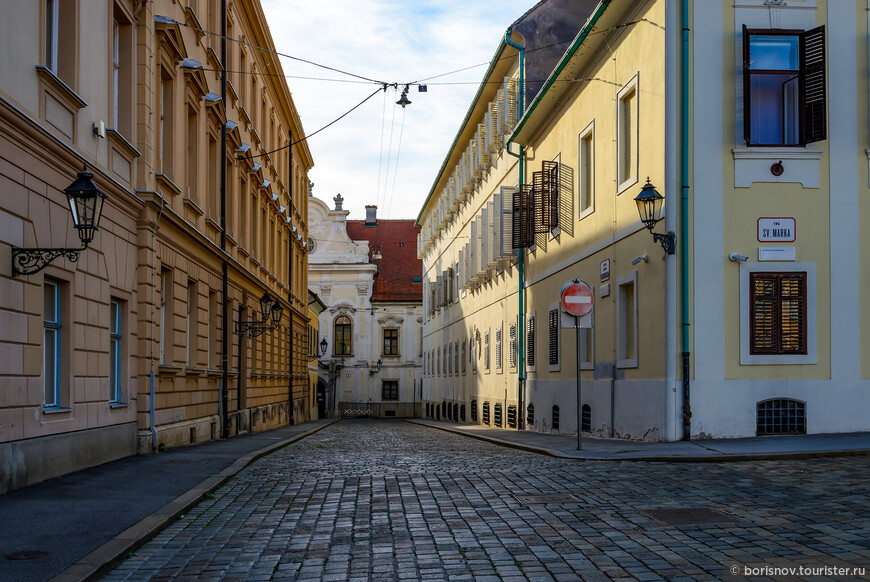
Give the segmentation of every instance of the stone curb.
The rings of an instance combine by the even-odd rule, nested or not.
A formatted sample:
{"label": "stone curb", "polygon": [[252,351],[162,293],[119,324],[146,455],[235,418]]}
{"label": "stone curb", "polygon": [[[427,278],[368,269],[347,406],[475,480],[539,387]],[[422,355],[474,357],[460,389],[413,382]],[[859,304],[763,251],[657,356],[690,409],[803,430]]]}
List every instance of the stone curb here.
{"label": "stone curb", "polygon": [[105,573],[124,558],[125,554],[134,550],[155,536],[179,516],[203,500],[204,493],[210,493],[257,459],[309,436],[339,421],[333,421],[239,457],[236,461],[216,475],[207,478],[191,489],[122,532],[52,578],[49,582],[74,582],[94,580]]}
{"label": "stone curb", "polygon": [[560,450],[514,442],[496,437],[472,433],[446,426],[436,425],[405,419],[406,422],[444,431],[502,446],[563,459],[571,459],[579,461],[619,461],[642,462],[695,463],[713,463],[755,461],[766,461],[804,459],[831,457],[865,456],[870,455],[870,449],[829,450],[817,451],[802,451],[767,453],[745,453],[737,454],[719,453],[707,455],[691,455],[613,456],[594,457],[568,454]]}

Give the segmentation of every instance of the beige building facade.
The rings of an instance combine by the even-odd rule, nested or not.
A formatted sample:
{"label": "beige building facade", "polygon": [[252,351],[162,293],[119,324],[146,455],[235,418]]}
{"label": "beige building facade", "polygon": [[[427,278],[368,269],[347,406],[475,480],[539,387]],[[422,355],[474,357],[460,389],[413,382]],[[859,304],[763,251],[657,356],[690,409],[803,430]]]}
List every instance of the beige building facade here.
{"label": "beige building facade", "polygon": [[[305,142],[296,143],[304,134],[272,43],[261,7],[257,1],[229,1],[226,14],[226,63],[221,63],[221,2],[176,2],[21,0],[4,5],[3,35],[17,47],[0,66],[0,178],[3,182],[0,239],[0,340],[9,355],[0,365],[0,456],[4,468],[0,490],[13,489],[62,473],[128,455],[305,421],[310,417],[307,364],[307,173],[313,163]],[[13,247],[79,248],[63,192],[86,163],[95,183],[107,196],[98,233],[76,261],[61,257],[36,274],[12,276]],[[278,328],[240,334],[239,322],[261,321],[260,299],[267,293],[284,314]],[[221,69],[230,71],[224,100]]]}

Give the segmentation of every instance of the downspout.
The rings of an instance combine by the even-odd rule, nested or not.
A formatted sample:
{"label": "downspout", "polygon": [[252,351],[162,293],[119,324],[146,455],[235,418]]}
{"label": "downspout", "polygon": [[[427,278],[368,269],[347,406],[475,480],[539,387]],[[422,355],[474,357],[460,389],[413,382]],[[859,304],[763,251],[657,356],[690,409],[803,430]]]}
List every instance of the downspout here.
{"label": "downspout", "polygon": [[[223,322],[222,335],[222,372],[220,402],[224,438],[229,437],[228,407],[229,322],[230,318],[228,292],[228,269],[226,237],[226,211],[227,207],[226,192],[226,182],[227,130],[225,121],[221,126],[220,217],[220,227],[221,231],[220,240],[222,255],[222,318]],[[227,9],[226,0],[221,0],[221,102],[226,113],[227,79],[226,61],[227,57],[226,34]]]}
{"label": "downspout", "polygon": [[[519,286],[518,295],[519,310],[517,330],[518,370],[518,404],[517,427],[519,431],[525,429],[525,377],[524,338],[525,322],[524,289],[524,248],[517,249]],[[518,117],[521,117],[524,111],[524,96],[525,92],[524,77],[524,47],[511,40],[511,30],[507,29],[505,43],[519,51]],[[524,147],[519,145],[519,155],[510,151],[511,140],[508,140],[506,147],[507,153],[518,158],[519,172],[519,185],[524,184]]]}
{"label": "downspout", "polygon": [[689,27],[688,8],[690,0],[681,0],[681,28],[682,44],[681,67],[681,101],[680,106],[681,128],[680,175],[681,183],[680,233],[679,250],[680,254],[681,288],[682,350],[683,422],[683,440],[691,440],[690,369],[690,345],[689,333],[690,329],[689,306],[689,271],[688,267],[689,231],[688,201],[689,193]]}
{"label": "downspout", "polygon": [[[293,406],[294,368],[293,329],[293,291],[292,287],[293,265],[293,251],[294,247],[292,231],[289,237],[288,262],[288,302],[290,307],[288,314],[290,321],[288,332],[289,356],[289,372],[288,401],[288,425],[294,425]],[[291,209],[293,204],[293,158],[292,154],[293,142],[292,131],[288,131],[289,146],[288,149],[288,190]]]}

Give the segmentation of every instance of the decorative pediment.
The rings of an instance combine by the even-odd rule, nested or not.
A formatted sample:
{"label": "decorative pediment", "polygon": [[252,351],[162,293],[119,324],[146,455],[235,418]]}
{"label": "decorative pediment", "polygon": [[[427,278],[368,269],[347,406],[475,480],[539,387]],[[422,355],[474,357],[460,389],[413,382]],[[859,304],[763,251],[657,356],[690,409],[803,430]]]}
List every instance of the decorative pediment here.
{"label": "decorative pediment", "polygon": [[208,84],[204,73],[200,67],[195,68],[189,67],[183,67],[182,69],[184,72],[188,87],[197,98],[204,98],[208,93]]}
{"label": "decorative pediment", "polygon": [[172,61],[180,61],[184,59],[187,54],[179,24],[174,20],[170,18],[161,16],[155,16],[155,30],[157,38],[159,50],[164,50]]}
{"label": "decorative pediment", "polygon": [[401,327],[404,320],[402,317],[393,315],[388,315],[378,318],[378,323],[383,327],[388,328],[397,327]]}
{"label": "decorative pediment", "polygon": [[185,24],[190,27],[193,28],[197,35],[197,44],[201,43],[201,39],[205,36],[205,32],[193,8],[189,5],[185,7]]}

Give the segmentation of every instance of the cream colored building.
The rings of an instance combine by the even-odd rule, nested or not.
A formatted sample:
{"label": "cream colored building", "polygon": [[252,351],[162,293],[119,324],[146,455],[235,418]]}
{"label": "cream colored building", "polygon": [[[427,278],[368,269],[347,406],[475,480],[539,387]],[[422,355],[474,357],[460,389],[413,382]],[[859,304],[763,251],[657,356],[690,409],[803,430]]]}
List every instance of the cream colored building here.
{"label": "cream colored building", "polygon": [[[276,55],[250,46],[275,50],[258,1],[228,1],[226,69],[230,70],[225,99],[221,97],[221,3],[202,0],[98,3],[57,0],[15,1],[4,4],[3,35],[15,48],[0,63],[0,177],[4,184],[0,207],[0,339],[7,351],[0,370],[0,463],[4,468],[0,490],[16,488],[55,475],[127,455],[307,420],[310,413],[306,365],[307,304],[306,261],[307,172],[313,163],[305,142],[287,147],[304,134]],[[75,262],[60,257],[37,274],[11,276],[12,247],[79,247],[63,193],[85,163],[107,197],[99,232]],[[284,309],[282,325],[255,338],[235,333],[236,321],[259,319],[259,300],[266,292]],[[226,205],[222,207],[221,172],[226,169]],[[225,129],[227,149],[223,159],[221,140]],[[228,303],[224,318],[224,284]]]}
{"label": "cream colored building", "polygon": [[420,229],[415,227],[412,220],[383,220],[376,217],[377,206],[367,206],[367,220],[348,220],[340,194],[335,197],[336,207],[332,210],[319,198],[309,197],[309,231],[311,235],[309,262],[309,285],[326,305],[319,322],[321,337],[327,341],[327,352],[322,358],[322,385],[326,389],[324,406],[328,417],[414,417],[419,415],[420,406],[422,297],[421,264],[416,257],[416,241]]}
{"label": "cream colored building", "polygon": [[[860,292],[864,272],[861,193],[868,188],[868,2],[742,0],[725,5],[677,0],[614,0],[598,2],[534,94],[523,91],[519,62],[532,57],[534,38],[515,39],[526,52],[513,58],[502,42],[419,217],[426,297],[424,389],[428,416],[505,426],[528,424],[529,429],[650,440],[835,432],[867,430],[868,383]],[[594,290],[594,327],[581,330],[580,353],[582,408],[578,410],[575,329],[562,328],[561,289],[574,278],[585,280]],[[648,182],[663,196],[663,215],[652,231],[664,237],[673,232],[674,253],[670,255],[640,219],[635,200]],[[505,119],[496,86],[518,88],[518,118],[492,148],[490,119]],[[507,238],[525,249],[509,252]]]}

